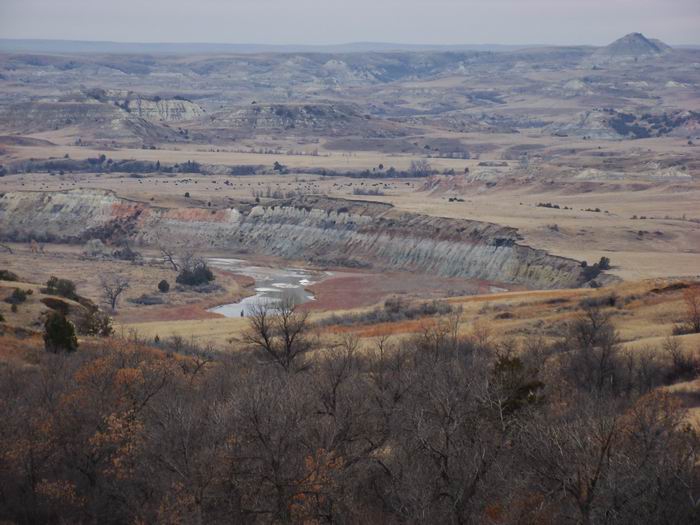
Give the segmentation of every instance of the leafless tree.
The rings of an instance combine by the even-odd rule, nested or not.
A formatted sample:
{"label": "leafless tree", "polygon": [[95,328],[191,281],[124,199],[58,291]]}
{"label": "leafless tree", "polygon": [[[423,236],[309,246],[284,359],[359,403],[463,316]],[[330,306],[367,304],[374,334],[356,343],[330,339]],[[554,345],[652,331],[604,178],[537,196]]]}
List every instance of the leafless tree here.
{"label": "leafless tree", "polygon": [[692,512],[688,504],[680,501],[687,496],[691,502],[697,499],[691,488],[684,497],[684,491],[692,486],[696,446],[694,434],[677,431],[684,416],[668,395],[652,394],[641,398],[630,407],[605,394],[593,396],[570,396],[571,407],[564,409],[546,410],[525,421],[521,444],[527,467],[533,474],[531,486],[540,486],[561,516],[570,516],[571,522],[583,524],[602,523],[682,523]]}
{"label": "leafless tree", "polygon": [[119,298],[125,290],[126,291],[129,287],[129,282],[125,277],[118,275],[101,278],[100,283],[102,289],[103,297],[106,303],[110,305],[111,309],[114,311],[116,310]]}
{"label": "leafless tree", "polygon": [[191,271],[200,265],[205,264],[205,260],[198,254],[199,252],[198,248],[193,246],[188,246],[188,247],[180,251],[178,258],[180,262],[178,266],[183,270],[187,270]]}
{"label": "leafless tree", "polygon": [[164,264],[170,265],[175,272],[179,272],[179,267],[176,261],[176,250],[170,247],[163,244],[159,244],[158,247],[160,251]]}
{"label": "leafless tree", "polygon": [[667,380],[671,382],[679,379],[684,380],[688,380],[693,379],[700,370],[700,361],[697,357],[697,353],[693,353],[685,351],[679,338],[669,336],[664,341],[662,345],[663,351],[670,357],[672,369]]}
{"label": "leafless tree", "polygon": [[277,364],[286,372],[300,371],[306,368],[305,355],[315,346],[310,336],[310,324],[308,320],[308,312],[303,312],[298,309],[292,297],[288,296],[276,303],[260,303],[253,306],[248,316],[249,326],[242,336],[242,340],[253,349],[261,353],[268,359]]}
{"label": "leafless tree", "polygon": [[[0,523],[127,523],[365,523],[530,524],[534,523],[671,525],[700,522],[699,443],[676,392],[655,388],[591,388],[583,381],[572,381],[567,357],[592,348],[595,357],[615,332],[596,313],[580,319],[561,342],[482,340],[455,340],[455,326],[450,320],[418,337],[371,342],[351,336],[312,339],[304,314],[290,304],[263,308],[251,323],[248,344],[267,358],[263,362],[248,352],[216,352],[184,338],[167,339],[150,348],[148,340],[111,338],[91,341],[71,356],[37,351],[31,368],[22,360],[9,360],[0,367]],[[608,370],[607,362],[624,381],[644,381],[662,361],[643,363],[644,372],[621,351],[591,370]],[[679,350],[672,342],[666,352],[678,360]]]}
{"label": "leafless tree", "polygon": [[686,309],[686,323],[689,331],[693,333],[700,333],[700,285],[686,289],[683,294],[683,297]]}
{"label": "leafless tree", "polygon": [[567,354],[564,365],[572,382],[583,388],[599,391],[618,388],[618,359],[620,348],[619,337],[608,315],[595,306],[587,309],[570,324],[565,344]]}
{"label": "leafless tree", "polygon": [[418,177],[430,175],[432,172],[432,167],[428,161],[424,159],[412,160],[409,170],[412,175]]}

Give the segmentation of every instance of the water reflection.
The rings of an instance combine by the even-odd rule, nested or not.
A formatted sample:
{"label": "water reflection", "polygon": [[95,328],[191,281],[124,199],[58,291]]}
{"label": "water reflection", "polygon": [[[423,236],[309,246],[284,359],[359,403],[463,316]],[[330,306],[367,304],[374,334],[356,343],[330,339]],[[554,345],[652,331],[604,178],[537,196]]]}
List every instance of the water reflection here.
{"label": "water reflection", "polygon": [[218,306],[207,311],[230,317],[244,317],[250,314],[254,306],[262,304],[273,304],[285,298],[291,298],[295,304],[302,304],[315,299],[313,295],[304,289],[312,284],[318,275],[306,270],[291,268],[278,268],[264,267],[249,265],[245,260],[218,258],[211,258],[207,262],[213,267],[252,277],[255,281],[255,295],[245,298],[239,302]]}

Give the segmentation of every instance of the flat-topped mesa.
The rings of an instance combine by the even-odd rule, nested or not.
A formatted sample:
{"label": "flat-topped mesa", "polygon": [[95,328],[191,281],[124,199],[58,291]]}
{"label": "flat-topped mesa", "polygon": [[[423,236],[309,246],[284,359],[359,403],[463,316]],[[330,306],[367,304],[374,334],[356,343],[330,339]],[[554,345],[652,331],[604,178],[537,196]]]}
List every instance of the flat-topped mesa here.
{"label": "flat-topped mesa", "polygon": [[65,192],[9,192],[0,197],[0,235],[7,240],[27,240],[31,238],[59,242],[83,242],[93,238],[112,240],[123,237],[143,245],[190,242],[220,251],[229,250],[233,253],[256,253],[306,261],[319,265],[373,268],[377,270],[399,270],[416,271],[443,276],[482,279],[541,288],[573,287],[583,283],[579,262],[519,244],[517,230],[479,221],[442,218],[400,211],[388,204],[316,197],[281,200],[264,205],[213,210],[206,208],[161,208],[120,198],[109,192],[76,190]]}

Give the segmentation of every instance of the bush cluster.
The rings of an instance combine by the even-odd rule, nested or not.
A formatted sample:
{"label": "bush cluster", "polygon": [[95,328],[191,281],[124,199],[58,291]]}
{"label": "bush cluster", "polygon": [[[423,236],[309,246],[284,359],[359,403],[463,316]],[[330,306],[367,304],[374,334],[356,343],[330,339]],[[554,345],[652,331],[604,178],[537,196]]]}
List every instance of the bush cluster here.
{"label": "bush cluster", "polygon": [[42,290],[45,293],[51,295],[57,295],[75,300],[77,297],[75,283],[71,280],[59,278],[53,276],[46,282],[46,288]]}
{"label": "bush cluster", "polygon": [[176,278],[176,283],[188,286],[195,286],[209,283],[215,278],[212,272],[204,261],[198,261],[190,265],[183,267]]}

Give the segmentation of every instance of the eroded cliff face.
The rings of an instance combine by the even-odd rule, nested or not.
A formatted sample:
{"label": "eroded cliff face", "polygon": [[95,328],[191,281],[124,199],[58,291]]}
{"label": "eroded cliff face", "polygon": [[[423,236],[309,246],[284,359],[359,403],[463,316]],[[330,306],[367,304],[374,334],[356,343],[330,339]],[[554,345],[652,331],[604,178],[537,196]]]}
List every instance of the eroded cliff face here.
{"label": "eroded cliff face", "polygon": [[130,112],[142,118],[155,121],[176,122],[196,119],[202,116],[204,113],[203,109],[195,103],[185,100],[173,99],[166,99],[152,100],[140,98],[135,98],[127,101],[126,103]]}
{"label": "eroded cliff face", "polygon": [[112,239],[126,237],[139,244],[152,246],[161,243],[192,243],[235,253],[257,253],[330,265],[416,271],[443,276],[483,279],[524,285],[535,288],[571,287],[580,284],[581,269],[576,261],[550,255],[543,251],[518,244],[517,230],[477,221],[447,219],[397,211],[391,205],[315,197],[281,201],[251,208],[213,210],[201,208],[164,209],[121,199],[108,192],[76,190],[56,193],[30,192],[7,193],[0,197],[0,235],[7,240],[41,239],[49,241],[82,242],[92,238]]}

